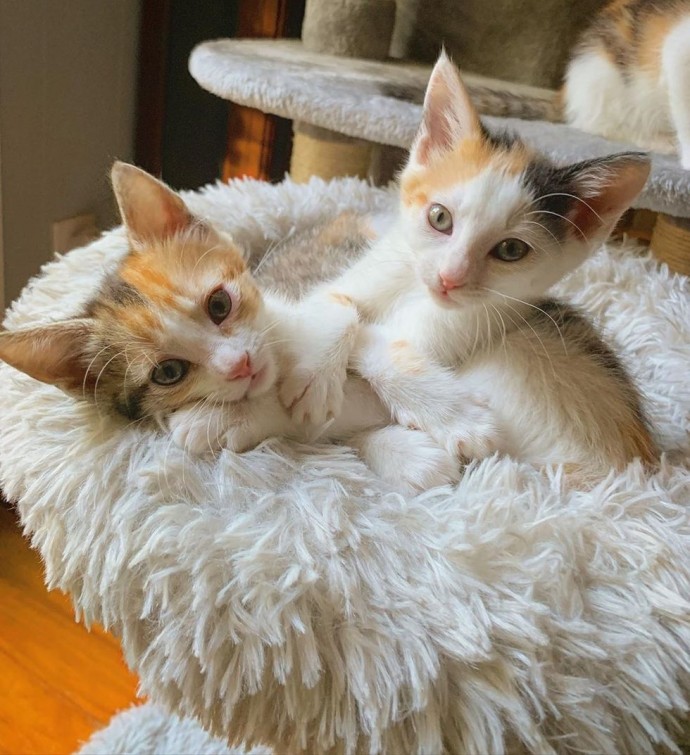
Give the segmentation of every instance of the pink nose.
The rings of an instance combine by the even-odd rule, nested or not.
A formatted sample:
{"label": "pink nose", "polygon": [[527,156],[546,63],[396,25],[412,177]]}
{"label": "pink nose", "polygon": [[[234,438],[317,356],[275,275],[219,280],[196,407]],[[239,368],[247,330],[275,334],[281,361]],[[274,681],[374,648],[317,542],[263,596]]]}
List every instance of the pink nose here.
{"label": "pink nose", "polygon": [[445,291],[449,291],[461,287],[464,283],[464,277],[459,276],[455,278],[441,274],[439,276],[439,280],[441,288]]}
{"label": "pink nose", "polygon": [[251,359],[249,353],[247,351],[230,369],[227,374],[227,379],[232,380],[249,377],[252,373],[252,368]]}

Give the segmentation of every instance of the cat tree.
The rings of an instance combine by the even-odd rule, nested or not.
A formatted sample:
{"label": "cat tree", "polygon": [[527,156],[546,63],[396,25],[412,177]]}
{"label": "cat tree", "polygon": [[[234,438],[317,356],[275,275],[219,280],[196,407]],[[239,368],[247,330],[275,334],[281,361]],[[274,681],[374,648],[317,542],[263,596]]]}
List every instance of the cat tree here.
{"label": "cat tree", "polygon": [[[154,428],[136,424],[113,427],[92,407],[0,364],[0,482],[45,562],[47,583],[69,593],[82,620],[101,622],[117,634],[151,704],[118,720],[84,752],[228,752],[220,742],[209,743],[199,726],[233,743],[272,745],[275,752],[499,753],[654,752],[677,749],[690,696],[690,444],[690,281],[625,248],[609,246],[572,276],[559,292],[583,308],[615,339],[625,364],[639,383],[660,445],[668,454],[654,475],[634,464],[586,491],[565,488],[559,469],[547,474],[508,459],[489,459],[469,469],[456,489],[440,489],[406,499],[391,491],[344,448],[271,442],[243,456],[224,452],[214,459],[191,459]],[[425,65],[342,59],[294,43],[239,41],[208,42],[195,50],[190,65],[196,78],[221,96],[355,139],[403,148],[409,144],[419,119],[419,104],[429,70]],[[392,208],[395,194],[357,179],[271,185],[250,181],[212,186],[184,197],[193,211],[234,235],[255,267],[264,253],[293,233],[345,211],[358,213]],[[10,310],[4,325],[14,329],[78,313],[127,248],[123,232],[118,229],[48,265]],[[469,82],[492,127],[513,127],[538,148],[565,161],[609,152],[612,145],[547,121],[555,108],[552,91],[523,84],[507,92],[500,82],[478,76]],[[672,159],[655,155],[653,176],[640,206],[688,216],[688,180]],[[337,145],[337,139],[318,130],[311,135]],[[159,705],[200,723],[167,716]]]}
{"label": "cat tree", "polygon": [[[228,100],[297,121],[291,175],[298,181],[314,174],[324,178],[346,175],[367,176],[379,184],[391,178],[402,150],[409,147],[420,118],[422,97],[432,66],[386,58],[390,38],[400,48],[390,1],[321,0],[308,3],[302,40],[218,40],[202,44],[193,51],[189,62],[191,74],[205,89]],[[550,12],[548,25],[510,27],[511,0],[501,0],[501,10],[492,4],[461,10],[449,0],[437,0],[414,7],[430,22],[451,18],[447,11],[454,6],[462,22],[469,17],[487,25],[482,34],[468,34],[467,25],[455,20],[459,38],[456,56],[462,66],[463,56],[474,69],[506,75],[506,57],[512,60],[513,81],[466,73],[467,84],[490,129],[513,129],[537,149],[560,162],[575,161],[631,148],[566,127],[560,120],[557,90],[523,82],[536,79],[553,87],[560,64],[581,25],[601,2],[578,3],[574,19],[572,3],[550,0],[546,9],[540,1],[531,11],[537,20]],[[653,232],[648,217],[642,235],[653,236],[653,252],[675,269],[690,274],[690,232],[685,218],[690,217],[690,172],[683,170],[674,156],[654,155],[651,178],[636,207],[663,214]],[[505,39],[489,35],[487,15],[500,13],[504,27],[522,30]],[[399,5],[409,16],[415,4],[410,0]],[[531,16],[522,3],[519,13]],[[543,69],[538,77],[534,70],[537,64]]]}

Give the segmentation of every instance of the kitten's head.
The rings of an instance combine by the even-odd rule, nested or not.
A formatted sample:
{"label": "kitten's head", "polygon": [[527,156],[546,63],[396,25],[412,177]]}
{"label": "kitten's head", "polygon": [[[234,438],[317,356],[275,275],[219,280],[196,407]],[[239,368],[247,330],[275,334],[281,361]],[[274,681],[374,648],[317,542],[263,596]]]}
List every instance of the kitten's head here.
{"label": "kitten's head", "polygon": [[80,317],[46,326],[0,334],[0,358],[35,378],[114,409],[131,419],[169,412],[189,402],[206,398],[231,402],[266,391],[275,382],[276,368],[262,299],[241,255],[228,237],[192,215],[179,196],[141,169],[117,162],[111,171],[114,189],[131,248],[116,271],[108,277]]}
{"label": "kitten's head", "polygon": [[434,68],[425,97],[423,119],[401,179],[402,217],[405,234],[416,257],[418,273],[436,301],[450,307],[514,297],[527,300],[539,298],[550,286],[576,267],[605,240],[619,218],[641,190],[649,173],[649,160],[639,153],[627,153],[588,161],[562,168],[533,153],[522,141],[509,135],[491,136],[483,126],[455,66],[443,53]]}

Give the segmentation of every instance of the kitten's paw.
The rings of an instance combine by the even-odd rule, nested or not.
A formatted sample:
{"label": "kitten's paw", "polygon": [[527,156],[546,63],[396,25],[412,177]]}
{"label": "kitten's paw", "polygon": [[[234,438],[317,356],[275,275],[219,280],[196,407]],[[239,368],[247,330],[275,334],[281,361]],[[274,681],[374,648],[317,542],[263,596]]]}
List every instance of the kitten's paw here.
{"label": "kitten's paw", "polygon": [[458,482],[460,475],[460,467],[456,459],[447,452],[445,448],[434,441],[428,433],[395,425],[378,430],[362,433],[353,440],[353,444],[359,451],[363,459],[373,471],[401,492],[407,494],[415,494],[434,487]]}
{"label": "kitten's paw", "polygon": [[261,434],[254,432],[250,426],[246,423],[239,423],[227,429],[222,439],[222,447],[236,453],[243,453],[256,447],[261,441],[265,439]]}
{"label": "kitten's paw", "polygon": [[480,460],[505,450],[505,439],[494,412],[488,404],[477,396],[467,401],[460,416],[451,423],[440,427],[432,433],[436,441],[444,445],[448,452],[458,459],[465,462],[475,459]]}
{"label": "kitten's paw", "polygon": [[173,442],[180,448],[193,455],[213,454],[220,450],[222,443],[222,437],[225,430],[222,420],[222,413],[218,410],[199,410],[198,405],[187,408],[181,408],[169,416],[168,423]]}
{"label": "kitten's paw", "polygon": [[280,401],[290,414],[293,420],[299,423],[308,423],[319,425],[336,416],[341,412],[344,396],[343,388],[346,378],[346,368],[334,370],[329,374],[319,375],[306,370],[296,370],[290,375],[284,379],[279,389]]}
{"label": "kitten's paw", "polygon": [[395,474],[395,478],[388,480],[400,488],[402,493],[415,494],[440,486],[457,483],[460,478],[460,467],[457,460],[425,433],[417,431],[421,437],[409,448],[405,458]]}

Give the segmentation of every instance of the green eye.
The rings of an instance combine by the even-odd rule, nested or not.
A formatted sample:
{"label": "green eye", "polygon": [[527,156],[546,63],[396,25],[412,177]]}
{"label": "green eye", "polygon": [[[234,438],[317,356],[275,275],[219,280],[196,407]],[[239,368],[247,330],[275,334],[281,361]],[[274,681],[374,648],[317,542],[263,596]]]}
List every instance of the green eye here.
{"label": "green eye", "polygon": [[520,239],[512,238],[504,240],[491,249],[490,254],[497,259],[507,262],[512,262],[517,261],[525,257],[531,249],[529,245]]}
{"label": "green eye", "polygon": [[436,203],[431,205],[428,211],[428,221],[432,228],[442,233],[449,234],[452,232],[453,224],[452,216],[449,210],[441,204]]}
{"label": "green eye", "polygon": [[162,361],[152,370],[150,378],[152,382],[162,386],[168,386],[176,384],[183,380],[188,373],[190,364],[186,360],[172,359]]}
{"label": "green eye", "polygon": [[222,288],[218,288],[210,294],[207,300],[206,307],[209,318],[216,324],[222,323],[230,313],[232,309],[232,300],[229,294]]}

